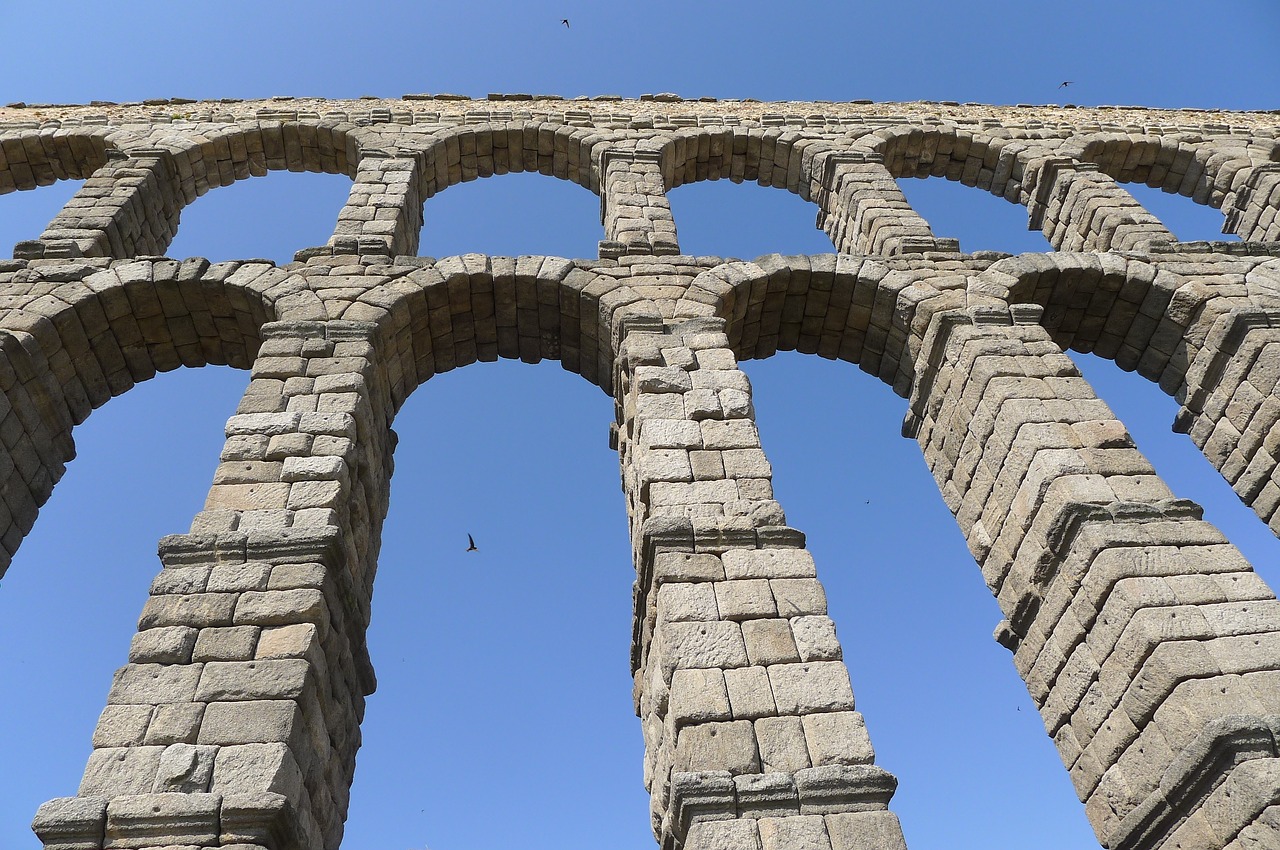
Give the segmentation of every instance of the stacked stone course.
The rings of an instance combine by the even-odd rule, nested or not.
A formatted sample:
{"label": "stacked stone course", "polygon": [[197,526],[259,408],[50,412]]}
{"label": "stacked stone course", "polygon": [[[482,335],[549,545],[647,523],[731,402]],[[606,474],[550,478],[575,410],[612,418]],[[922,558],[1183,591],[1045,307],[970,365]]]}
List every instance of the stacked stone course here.
{"label": "stacked stone course", "polygon": [[[268,101],[0,109],[0,192],[85,177],[85,186],[47,228],[0,265],[0,545],[6,565],[74,453],[72,429],[96,408],[159,371],[216,362],[252,370],[208,494],[188,533],[161,541],[161,568],[95,733],[79,793],[43,805],[33,826],[49,850],[333,850],[340,845],[365,698],[377,684],[364,646],[400,404],[430,376],[478,361],[554,359],[611,394],[636,571],[631,659],[653,830],[663,850],[897,850],[906,846],[890,802],[898,781],[876,763],[814,561],[775,497],[742,361],[790,349],[856,364],[911,401],[903,433],[917,441],[1005,618],[996,632],[1024,679],[1105,848],[1280,848],[1280,602],[1193,503],[1175,498],[1063,352],[1092,352],[1157,383],[1183,405],[1177,422],[1272,529],[1280,529],[1280,125],[1271,114],[939,104],[801,104],[493,98],[486,102],[422,96],[398,101]],[[425,201],[454,184],[516,170],[569,179],[601,197],[599,258],[415,257]],[[184,206],[210,189],[278,169],[348,174],[353,187],[326,245],[299,246],[293,264],[165,259]],[[682,255],[666,192],[688,182],[722,178],[784,188],[813,203],[835,254],[743,260]],[[1044,254],[967,253],[909,208],[898,179],[949,178],[1023,205],[1055,250]],[[1181,243],[1122,187],[1136,180],[1221,209],[1238,242]]]}

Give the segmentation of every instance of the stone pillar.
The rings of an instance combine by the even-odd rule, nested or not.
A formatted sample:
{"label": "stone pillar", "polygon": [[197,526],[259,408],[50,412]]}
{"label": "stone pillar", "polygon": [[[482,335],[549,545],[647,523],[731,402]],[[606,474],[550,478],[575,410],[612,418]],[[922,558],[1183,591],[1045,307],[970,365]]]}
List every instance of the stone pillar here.
{"label": "stone pillar", "polygon": [[55,380],[47,359],[31,334],[15,330],[0,330],[0,576],[4,573],[23,539],[33,526],[39,509],[46,501],[75,453],[71,430],[73,421],[64,393]]}
{"label": "stone pillar", "polygon": [[1233,201],[1225,211],[1226,218],[1223,231],[1238,235],[1243,241],[1280,241],[1280,162],[1258,164],[1251,168],[1242,185],[1235,193]]}
{"label": "stone pillar", "polygon": [[822,181],[814,195],[819,205],[818,227],[828,234],[839,253],[862,255],[895,255],[931,252],[958,253],[958,240],[936,238],[927,221],[912,209],[897,182],[885,166],[883,155],[871,152],[832,152],[823,154]]}
{"label": "stone pillar", "polygon": [[667,197],[658,152],[611,149],[604,149],[599,160],[601,216],[605,229],[605,239],[600,244],[600,257],[610,258],[631,254],[679,255],[680,251],[674,222]]}
{"label": "stone pillar", "polygon": [[372,325],[350,322],[267,324],[249,389],[227,427],[227,441],[207,503],[188,534],[164,539],[159,547],[163,568],[151,588],[126,665],[117,672],[92,741],[94,746],[77,797],[55,799],[39,809],[33,827],[47,848],[235,847],[244,850],[336,850],[341,838],[365,698],[376,686],[364,644],[378,536],[387,502],[393,436],[387,425],[390,409],[373,365]]}
{"label": "stone pillar", "polygon": [[1024,175],[1024,185],[1032,200],[1029,204],[1029,229],[1042,231],[1055,250],[1075,251],[1141,250],[1147,242],[1177,242],[1176,237],[1112,178],[1100,171],[1096,164],[1078,161],[1063,157],[1046,157],[1028,165]]}
{"label": "stone pillar", "polygon": [[185,203],[171,153],[163,150],[135,149],[126,154],[110,152],[111,159],[94,173],[53,220],[39,239],[19,243],[13,252],[16,258],[112,257],[127,258],[143,255],[163,255],[176,233],[181,209]]}
{"label": "stone pillar", "polygon": [[761,850],[902,850],[905,846],[896,817],[886,809],[897,781],[874,763],[874,752],[854,699],[822,588],[801,534],[788,526],[771,490],[771,468],[759,445],[748,382],[730,351],[722,319],[695,319],[658,331],[631,331],[622,346],[615,379],[618,416],[616,436],[630,516],[637,571],[632,665],[636,704],[646,743],[644,778],[652,797],[652,823],[662,848]]}
{"label": "stone pillar", "polygon": [[1276,846],[1280,808],[1280,602],[1193,503],[1174,498],[1134,446],[1128,434],[1036,321],[1038,307],[991,307],[935,314],[918,355],[915,385],[904,433],[917,438],[942,492],[1006,617],[995,637],[1010,649],[1104,848],[1119,848]]}
{"label": "stone pillar", "polygon": [[423,201],[419,184],[421,168],[413,157],[365,151],[360,161],[347,202],[339,214],[334,234],[324,248],[310,248],[297,252],[296,258],[301,261],[318,254],[352,254],[392,256],[417,254],[420,232],[423,225]]}
{"label": "stone pillar", "polygon": [[1231,311],[1217,320],[1187,373],[1184,401],[1173,428],[1188,434],[1246,504],[1253,508],[1275,533],[1280,534],[1280,427],[1280,386],[1280,310],[1256,308]]}

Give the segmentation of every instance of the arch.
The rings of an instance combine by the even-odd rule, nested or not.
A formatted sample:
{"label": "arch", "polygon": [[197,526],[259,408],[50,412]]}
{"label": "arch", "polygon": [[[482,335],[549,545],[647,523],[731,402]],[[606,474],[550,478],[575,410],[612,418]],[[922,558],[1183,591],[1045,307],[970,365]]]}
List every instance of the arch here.
{"label": "arch", "polygon": [[9,295],[0,311],[0,390],[4,407],[5,450],[0,453],[0,465],[7,469],[0,495],[0,572],[5,568],[74,454],[73,429],[96,408],[161,371],[211,364],[250,369],[258,349],[262,325],[291,303],[305,313],[308,299],[300,294],[301,284],[270,264],[237,262],[212,265],[203,260],[174,260],[122,262],[95,271],[82,265],[49,265],[19,269],[5,275]]}
{"label": "arch", "polygon": [[394,410],[430,376],[477,362],[507,358],[533,362],[551,358],[610,393],[613,385],[614,354],[620,341],[631,328],[660,326],[662,319],[657,306],[618,279],[581,269],[565,258],[528,256],[516,258],[469,254],[406,270],[405,274],[372,286],[330,317],[378,325],[379,342],[391,361],[386,373]]}
{"label": "arch", "polygon": [[730,347],[740,359],[760,359],[780,350],[794,350],[853,363],[891,385],[904,398],[910,393],[915,355],[933,312],[964,306],[963,275],[936,275],[928,270],[893,269],[873,259],[843,255],[783,256],[774,254],[746,263],[726,263],[699,275],[677,307],[676,316],[714,315],[726,319]]}
{"label": "arch", "polygon": [[424,200],[453,185],[484,177],[512,172],[535,172],[573,182],[599,195],[599,175],[593,155],[597,145],[614,139],[624,134],[607,134],[597,129],[528,121],[513,121],[501,123],[469,124],[440,131],[418,141],[412,137],[401,137],[397,140],[404,151],[413,153],[420,161],[419,188]]}
{"label": "arch", "polygon": [[118,151],[134,137],[128,133],[106,127],[97,129],[80,128],[0,131],[0,194],[48,185],[62,179],[87,179],[108,160],[109,153]]}

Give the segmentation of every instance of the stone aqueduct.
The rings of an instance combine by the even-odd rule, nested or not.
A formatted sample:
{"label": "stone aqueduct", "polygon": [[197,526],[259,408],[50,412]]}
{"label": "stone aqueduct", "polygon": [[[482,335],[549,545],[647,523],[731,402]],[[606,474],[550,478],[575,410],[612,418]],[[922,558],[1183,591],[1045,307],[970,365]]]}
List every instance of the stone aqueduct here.
{"label": "stone aqueduct", "polygon": [[[665,850],[888,850],[905,846],[889,803],[897,781],[876,764],[811,558],[774,497],[740,361],[789,349],[852,362],[911,399],[903,434],[917,441],[1005,617],[998,632],[1036,703],[1103,846],[1119,848],[1280,848],[1280,604],[1194,503],[1175,499],[1062,351],[1093,352],[1158,383],[1183,404],[1178,422],[1264,522],[1280,532],[1280,118],[1269,114],[933,104],[793,104],[492,98],[486,102],[424,97],[393,101],[266,101],[0,109],[0,192],[85,177],[85,185],[43,233],[0,264],[1,542],[7,564],[73,454],[72,429],[95,408],[159,371],[215,363],[252,370],[206,503],[186,534],[169,537],[126,664],[116,673],[79,792],[41,806],[33,827],[48,850],[156,849],[315,850],[339,847],[364,700],[375,684],[363,639],[388,492],[395,411],[423,380],[481,359],[555,359],[611,394],[637,572],[632,663],[655,833]],[[600,196],[605,235],[598,260],[470,255],[435,261],[415,257],[424,201],[453,183],[526,170],[574,181]],[[183,207],[206,191],[274,168],[347,174],[354,182],[328,245],[300,250],[293,264],[165,259]],[[757,181],[811,200],[838,253],[728,261],[682,255],[665,191],[687,182],[720,178]],[[941,176],[1024,205],[1056,251],[1037,255],[966,254],[909,208],[896,179]],[[1221,209],[1238,242],[1180,243],[1120,186],[1140,181]]]}

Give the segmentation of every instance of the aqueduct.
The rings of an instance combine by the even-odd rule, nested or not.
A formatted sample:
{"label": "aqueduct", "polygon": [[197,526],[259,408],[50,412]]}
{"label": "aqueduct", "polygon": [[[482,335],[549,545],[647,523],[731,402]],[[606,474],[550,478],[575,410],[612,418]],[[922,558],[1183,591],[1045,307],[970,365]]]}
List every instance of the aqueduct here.
{"label": "aqueduct", "polygon": [[[911,401],[902,433],[916,440],[1005,618],[995,637],[1009,649],[1105,848],[1280,848],[1280,603],[1194,503],[1175,498],[1063,352],[1091,351],[1156,382],[1182,404],[1178,422],[1264,522],[1280,533],[1280,123],[1273,114],[941,104],[789,104],[493,97],[487,102],[420,96],[397,101],[292,100],[0,109],[0,193],[78,177],[87,182],[44,231],[0,263],[1,547],[7,564],[73,455],[72,429],[97,407],[159,371],[218,362],[252,370],[205,504],[186,534],[169,536],[125,666],[116,673],[78,794],[45,803],[33,825],[47,850],[215,848],[297,850],[338,849],[371,667],[364,646],[381,524],[387,508],[395,411],[435,373],[497,358],[555,359],[611,395],[636,568],[632,664],[654,832],[664,850],[892,850],[906,846],[889,804],[897,780],[876,764],[812,558],[775,498],[741,361],[790,349],[854,363]],[[597,260],[469,255],[436,261],[416,257],[424,201],[455,183],[519,170],[572,180],[599,195],[605,234]],[[184,206],[209,189],[277,169],[347,174],[353,186],[326,246],[302,247],[289,265],[164,258]],[[838,253],[726,262],[682,254],[666,192],[682,183],[721,178],[781,187],[813,203]],[[911,209],[896,180],[943,176],[1023,205],[1055,251],[1019,256],[964,252]],[[1136,180],[1220,209],[1239,242],[1181,243],[1121,186]]]}

